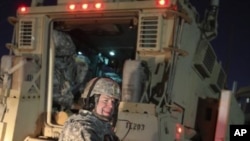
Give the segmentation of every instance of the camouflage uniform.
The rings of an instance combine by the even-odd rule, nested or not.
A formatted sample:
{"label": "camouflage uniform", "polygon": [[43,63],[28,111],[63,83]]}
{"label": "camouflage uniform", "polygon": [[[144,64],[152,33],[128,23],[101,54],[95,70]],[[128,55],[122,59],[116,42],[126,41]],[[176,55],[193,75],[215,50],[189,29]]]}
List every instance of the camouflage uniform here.
{"label": "camouflage uniform", "polygon": [[[70,109],[73,103],[74,96],[76,95],[75,91],[82,91],[84,86],[84,84],[83,84],[88,68],[89,61],[87,57],[76,55],[76,48],[70,36],[64,32],[63,32],[55,30],[53,32],[53,36],[55,47],[55,67],[54,71],[53,92],[53,101],[54,107],[56,106],[61,109],[58,110],[65,110]],[[79,88],[74,86],[79,85]]]}
{"label": "camouflage uniform", "polygon": [[76,48],[72,40],[69,35],[65,33],[60,31],[54,30],[53,32],[53,36],[55,47],[55,65],[54,76],[53,89],[53,103],[59,105],[61,109],[59,110],[65,109],[69,109],[73,102],[73,98],[74,98],[73,94],[71,92],[71,88],[73,84],[74,86],[75,72],[75,65],[73,56],[75,53]]}
{"label": "camouflage uniform", "polygon": [[71,89],[74,84],[74,79],[75,77],[73,75],[75,71],[75,69],[74,71],[75,65],[73,61],[73,58],[69,57],[66,57],[62,58],[57,58],[55,61],[55,66],[53,88],[53,101],[57,104],[63,107],[60,108],[64,108],[69,109],[73,102],[73,94],[71,93]]}
{"label": "camouflage uniform", "polygon": [[[62,131],[59,138],[59,141],[119,141],[118,137],[116,136],[115,135],[112,129],[111,123],[116,120],[117,111],[118,103],[116,105],[115,103],[113,115],[110,116],[112,117],[107,117],[100,115],[99,114],[95,112],[94,108],[96,108],[96,102],[97,104],[99,98],[98,97],[99,94],[103,95],[107,95],[115,99],[119,102],[120,100],[120,88],[118,84],[114,81],[110,79],[106,78],[92,78],[87,84],[82,95],[82,98],[85,99],[84,104],[86,106],[83,106],[85,110],[80,110],[78,114],[76,115],[72,115],[65,123]],[[95,102],[91,101],[87,102],[87,100],[92,98],[95,98]],[[94,106],[87,106],[88,104],[92,105]],[[88,107],[94,107],[92,108],[86,108]]]}
{"label": "camouflage uniform", "polygon": [[117,141],[119,140],[115,135],[111,127],[110,122],[102,120],[101,120],[93,113],[89,111],[85,110],[80,110],[78,115],[73,115],[65,122],[64,127],[60,135],[59,140],[60,141]]}

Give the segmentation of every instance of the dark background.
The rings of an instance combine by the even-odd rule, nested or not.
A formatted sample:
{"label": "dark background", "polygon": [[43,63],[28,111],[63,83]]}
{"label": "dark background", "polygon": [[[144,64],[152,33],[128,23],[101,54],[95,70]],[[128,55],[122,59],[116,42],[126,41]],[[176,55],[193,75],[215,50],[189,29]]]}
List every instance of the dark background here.
{"label": "dark background", "polygon": [[[249,16],[250,8],[249,10],[250,5],[250,1],[246,0],[220,0],[220,3],[218,19],[218,34],[217,38],[212,41],[212,44],[218,58],[218,60],[222,62],[223,67],[227,74],[227,85],[226,85],[228,89],[232,89],[233,82],[236,82],[238,88],[241,87],[250,86],[250,47],[249,45],[250,41],[249,37],[250,31],[250,23]],[[204,13],[204,8],[206,7],[206,3],[199,0],[190,0],[198,6],[197,10]],[[208,4],[208,2],[210,1],[206,0]]]}
{"label": "dark background", "polygon": [[[220,3],[218,19],[218,36],[212,42],[213,47],[217,55],[218,61],[220,61],[223,67],[227,74],[227,81],[226,86],[228,89],[232,89],[234,81],[238,88],[248,86],[250,86],[250,45],[249,47],[250,39],[250,27],[249,13],[250,1],[248,0],[220,0]],[[1,0],[0,3],[0,56],[8,54],[8,50],[6,49],[5,44],[11,42],[13,31],[13,27],[8,23],[7,18],[9,16],[15,16],[16,10],[18,6],[23,5],[30,5],[31,0]],[[197,6],[197,9],[200,13],[200,17],[204,16],[204,11],[207,7],[209,3],[209,0],[190,0],[193,4]]]}

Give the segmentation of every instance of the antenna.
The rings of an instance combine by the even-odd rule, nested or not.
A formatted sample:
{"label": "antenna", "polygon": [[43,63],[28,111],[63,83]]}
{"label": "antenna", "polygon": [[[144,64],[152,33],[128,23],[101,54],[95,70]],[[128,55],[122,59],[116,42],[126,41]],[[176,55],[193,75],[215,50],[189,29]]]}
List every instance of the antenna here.
{"label": "antenna", "polygon": [[208,40],[210,40],[214,39],[217,35],[217,26],[218,28],[217,20],[218,14],[219,0],[211,0],[210,3],[210,4],[209,8],[205,11],[205,15],[203,23],[203,29]]}

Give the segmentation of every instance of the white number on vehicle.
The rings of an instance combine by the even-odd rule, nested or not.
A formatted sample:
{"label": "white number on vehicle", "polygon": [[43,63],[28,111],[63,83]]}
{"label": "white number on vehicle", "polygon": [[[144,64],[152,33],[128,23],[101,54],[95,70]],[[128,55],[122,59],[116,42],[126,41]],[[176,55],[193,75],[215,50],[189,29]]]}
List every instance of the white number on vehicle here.
{"label": "white number on vehicle", "polygon": [[134,130],[144,130],[145,129],[145,125],[143,124],[137,123],[127,122],[126,124],[126,128],[128,128]]}

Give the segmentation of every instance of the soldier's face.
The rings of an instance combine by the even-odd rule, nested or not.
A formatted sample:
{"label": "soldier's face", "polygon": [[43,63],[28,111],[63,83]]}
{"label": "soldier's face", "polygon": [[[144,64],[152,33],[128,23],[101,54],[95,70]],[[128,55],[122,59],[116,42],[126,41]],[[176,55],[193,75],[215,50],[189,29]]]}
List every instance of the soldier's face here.
{"label": "soldier's face", "polygon": [[102,95],[102,93],[99,98],[99,100],[96,106],[96,113],[102,116],[109,117],[111,117],[113,113],[114,109],[115,101],[115,99],[106,95]]}

